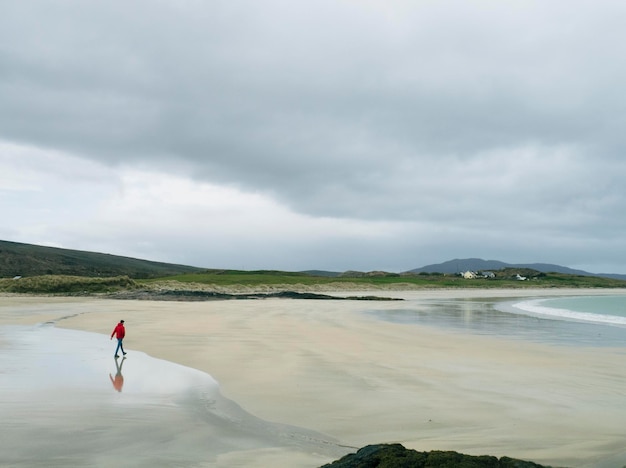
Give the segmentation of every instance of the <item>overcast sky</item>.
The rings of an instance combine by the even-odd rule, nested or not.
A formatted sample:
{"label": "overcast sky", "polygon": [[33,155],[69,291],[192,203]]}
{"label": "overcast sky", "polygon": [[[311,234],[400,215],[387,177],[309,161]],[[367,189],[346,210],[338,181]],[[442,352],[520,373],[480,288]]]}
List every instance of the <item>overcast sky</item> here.
{"label": "overcast sky", "polygon": [[621,0],[588,1],[574,0],[280,0],[89,0],[0,0],[0,239],[205,267],[242,269],[403,271],[456,258],[477,257],[515,263],[553,263],[594,272],[626,273],[626,62],[624,58],[626,3]]}

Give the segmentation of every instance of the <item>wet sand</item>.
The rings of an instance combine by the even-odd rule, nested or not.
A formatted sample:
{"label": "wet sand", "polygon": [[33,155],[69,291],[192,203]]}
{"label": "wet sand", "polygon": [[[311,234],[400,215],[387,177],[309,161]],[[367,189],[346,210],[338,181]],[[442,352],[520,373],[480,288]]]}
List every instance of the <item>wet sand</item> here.
{"label": "wet sand", "polygon": [[[241,406],[242,410],[267,422],[285,424],[323,435],[343,446],[346,454],[368,443],[397,442],[418,450],[444,449],[473,454],[505,455],[555,466],[586,467],[610,467],[626,465],[624,422],[626,418],[626,346],[608,348],[563,346],[470,333],[438,327],[385,322],[366,312],[391,310],[411,306],[426,308],[439,301],[487,297],[487,303],[506,298],[570,294],[580,295],[582,291],[463,291],[391,292],[387,294],[409,299],[403,302],[323,301],[279,299],[182,303],[174,302],[92,300],[53,298],[0,298],[0,323],[29,325],[53,320],[60,327],[109,335],[119,319],[126,320],[129,358],[134,350],[208,373],[219,383],[220,394]],[[241,446],[218,454],[203,466],[255,466],[316,467],[338,457],[310,447],[267,446],[258,448]],[[110,341],[110,350],[111,360],[115,344]],[[198,450],[188,443],[187,450]],[[598,293],[615,294],[615,290]]]}
{"label": "wet sand", "polygon": [[238,451],[284,447],[292,450],[329,456],[340,454],[344,449],[324,435],[292,426],[270,423],[257,418],[220,394],[218,383],[204,372],[152,357],[135,350],[120,358],[111,357],[109,341],[105,335],[57,328],[50,324],[32,326],[0,326],[0,339],[3,351],[0,355],[0,410],[3,430],[0,454],[0,466],[36,466],[57,467],[80,466],[127,466],[140,467],[205,466],[220,455]]}

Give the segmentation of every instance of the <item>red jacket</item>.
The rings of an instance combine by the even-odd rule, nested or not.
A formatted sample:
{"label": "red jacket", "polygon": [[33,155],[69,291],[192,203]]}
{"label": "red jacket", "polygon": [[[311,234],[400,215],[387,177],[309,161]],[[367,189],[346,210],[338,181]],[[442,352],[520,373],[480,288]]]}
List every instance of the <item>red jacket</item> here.
{"label": "red jacket", "polygon": [[115,335],[117,339],[123,339],[125,335],[125,330],[124,326],[121,322],[117,324],[111,335],[111,338]]}

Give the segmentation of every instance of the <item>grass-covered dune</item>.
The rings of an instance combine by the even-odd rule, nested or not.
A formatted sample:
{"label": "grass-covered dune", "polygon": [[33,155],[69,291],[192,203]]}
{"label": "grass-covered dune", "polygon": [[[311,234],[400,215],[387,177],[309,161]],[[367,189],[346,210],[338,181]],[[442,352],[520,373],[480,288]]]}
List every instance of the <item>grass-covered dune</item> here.
{"label": "grass-covered dune", "polygon": [[365,273],[353,272],[334,277],[313,275],[304,273],[263,270],[259,271],[215,270],[144,280],[139,283],[147,285],[169,284],[176,283],[181,287],[233,287],[231,286],[282,288],[291,287],[304,289],[314,287],[329,289],[350,289],[361,287],[365,289],[409,289],[432,288],[626,288],[626,281],[592,276],[572,275],[560,273],[544,273],[526,270],[522,272],[527,279],[523,281],[517,279],[517,270],[496,272],[496,278],[487,278],[465,279],[458,275],[430,274],[400,274],[379,272]]}
{"label": "grass-covered dune", "polygon": [[[325,292],[343,290],[380,290],[451,289],[515,289],[538,288],[626,288],[626,281],[599,277],[537,272],[522,282],[514,276],[504,275],[494,278],[465,279],[457,275],[426,274],[406,275],[376,273],[371,275],[364,274],[344,275],[337,277],[318,276],[302,273],[266,271],[209,270],[200,273],[186,274],[147,279],[134,279],[125,275],[110,277],[87,277],[64,275],[44,275],[28,277],[0,279],[0,291],[5,293],[97,295],[107,294],[128,297],[157,298],[161,296],[173,297],[172,292],[181,300],[185,300],[184,291],[189,291],[188,297],[197,300],[203,293],[214,292],[225,294],[276,293],[281,291],[312,292]],[[206,294],[206,298],[219,296]]]}
{"label": "grass-covered dune", "polygon": [[[505,268],[489,272],[489,278],[466,279],[457,274],[431,273],[390,273],[381,271],[365,272],[350,271],[338,273],[320,271],[294,272],[267,270],[250,271],[209,269],[150,261],[99,253],[64,249],[4,241],[0,241],[0,292],[11,293],[55,294],[99,294],[143,291],[152,298],[159,293],[174,291],[182,298],[180,291],[191,290],[198,297],[198,291],[213,291],[221,294],[252,293],[274,293],[282,291],[319,292],[342,290],[366,290],[444,288],[626,288],[626,280],[605,277],[554,272],[548,273],[526,268]],[[520,282],[520,275],[526,279]]]}
{"label": "grass-covered dune", "polygon": [[15,279],[6,278],[0,279],[0,292],[11,293],[36,294],[79,294],[110,293],[123,290],[125,291],[137,288],[137,283],[133,280],[126,276],[100,278],[56,275],[45,275]]}

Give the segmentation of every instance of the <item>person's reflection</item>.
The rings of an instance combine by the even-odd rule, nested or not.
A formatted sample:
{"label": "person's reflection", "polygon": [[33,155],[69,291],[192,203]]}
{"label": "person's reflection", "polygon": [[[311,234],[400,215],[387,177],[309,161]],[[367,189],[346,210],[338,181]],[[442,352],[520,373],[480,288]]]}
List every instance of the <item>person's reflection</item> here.
{"label": "person's reflection", "polygon": [[123,387],[124,382],[124,378],[122,374],[122,367],[124,362],[126,358],[124,356],[121,360],[121,362],[118,361],[118,357],[114,357],[115,362],[117,371],[114,378],[110,373],[109,376],[114,388],[119,392],[121,392]]}

